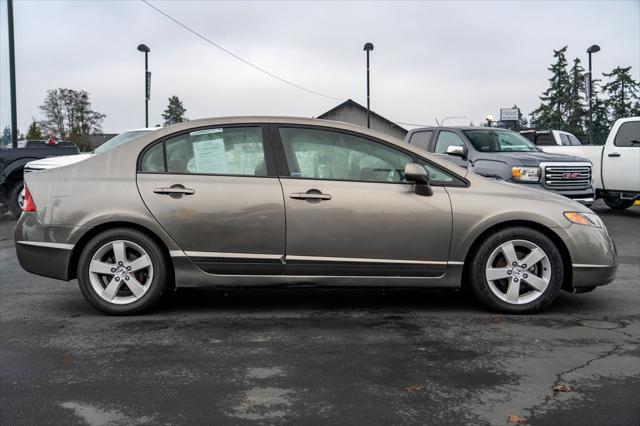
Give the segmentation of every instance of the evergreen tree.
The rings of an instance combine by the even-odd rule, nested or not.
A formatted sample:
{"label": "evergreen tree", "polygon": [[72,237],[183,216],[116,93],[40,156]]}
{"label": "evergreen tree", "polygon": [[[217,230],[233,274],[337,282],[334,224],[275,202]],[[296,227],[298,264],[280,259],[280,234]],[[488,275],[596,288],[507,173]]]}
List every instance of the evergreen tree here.
{"label": "evergreen tree", "polygon": [[593,122],[592,126],[593,130],[593,143],[597,145],[604,144],[608,135],[610,128],[612,124],[606,102],[601,98],[600,80],[595,78],[592,82],[592,106]]}
{"label": "evergreen tree", "polygon": [[566,122],[566,117],[569,107],[571,79],[567,69],[567,65],[566,54],[567,46],[558,50],[554,50],[554,57],[557,61],[548,68],[552,74],[549,87],[540,98],[542,102],[540,106],[531,113],[531,124],[537,127],[543,127],[555,129],[565,128]]}
{"label": "evergreen tree", "polygon": [[610,112],[611,120],[614,121],[617,119],[632,116],[639,104],[640,99],[639,94],[640,85],[632,78],[630,73],[631,67],[621,68],[623,67],[617,67],[609,73],[602,74],[610,80],[602,87],[603,92],[607,94],[606,104]]}
{"label": "evergreen tree", "polygon": [[4,127],[1,138],[2,140],[0,145],[4,146],[12,144],[11,143],[11,136],[12,134],[10,126],[9,127],[8,125]]}
{"label": "evergreen tree", "polygon": [[564,130],[574,134],[579,139],[583,139],[586,133],[585,128],[588,117],[586,108],[584,102],[586,95],[585,74],[579,58],[575,58],[571,69],[569,73],[570,79],[570,83],[567,95],[567,105],[566,120]]}
{"label": "evergreen tree", "polygon": [[26,134],[26,139],[31,140],[39,140],[43,138],[42,132],[37,122],[33,119],[31,124],[28,129],[27,136]]}
{"label": "evergreen tree", "polygon": [[188,120],[185,116],[186,110],[183,105],[181,100],[175,95],[169,98],[169,102],[167,107],[162,114],[163,121],[165,126],[186,121]]}

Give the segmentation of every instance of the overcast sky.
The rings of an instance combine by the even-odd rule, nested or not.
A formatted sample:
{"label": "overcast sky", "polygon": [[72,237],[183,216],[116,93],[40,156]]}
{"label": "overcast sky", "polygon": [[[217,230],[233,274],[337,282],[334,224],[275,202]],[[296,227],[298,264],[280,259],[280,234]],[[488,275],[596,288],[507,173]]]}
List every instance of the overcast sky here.
{"label": "overcast sky", "polygon": [[[603,49],[593,57],[595,74],[620,66],[631,66],[634,78],[639,80],[640,56],[640,1],[599,1],[352,2],[259,2],[153,1],[154,5],[232,52],[284,78],[311,89],[341,99],[351,98],[363,104],[366,100],[364,42],[372,41],[371,72],[372,109],[395,122],[433,124],[436,118],[461,115],[469,118],[448,124],[480,123],[488,113],[498,117],[499,109],[517,104],[527,114],[539,104],[538,96],[546,89],[553,50],[568,44],[568,59],[579,56],[586,65],[586,47],[597,42]],[[153,74],[150,125],[161,123],[161,115],[171,94],[182,98],[189,119],[231,115],[275,115],[318,116],[341,101],[313,95],[284,84],[253,69],[203,41],[139,1],[14,1],[19,131],[25,132],[32,117],[42,119],[39,109],[47,90],[61,87],[89,91],[94,109],[107,115],[102,129],[111,134],[144,125],[144,55],[135,49],[140,42],[150,46],[150,68]],[[6,0],[1,0],[0,127],[10,124]]]}

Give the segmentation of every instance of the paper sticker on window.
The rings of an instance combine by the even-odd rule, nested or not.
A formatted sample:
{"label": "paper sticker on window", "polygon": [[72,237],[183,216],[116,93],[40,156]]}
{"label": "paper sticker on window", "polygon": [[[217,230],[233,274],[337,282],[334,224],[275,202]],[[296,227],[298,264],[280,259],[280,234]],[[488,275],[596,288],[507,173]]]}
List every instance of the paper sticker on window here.
{"label": "paper sticker on window", "polygon": [[221,137],[216,139],[202,140],[193,142],[193,150],[194,154],[193,163],[193,167],[189,167],[196,170],[189,170],[196,173],[203,173],[226,174],[228,170],[224,141]]}

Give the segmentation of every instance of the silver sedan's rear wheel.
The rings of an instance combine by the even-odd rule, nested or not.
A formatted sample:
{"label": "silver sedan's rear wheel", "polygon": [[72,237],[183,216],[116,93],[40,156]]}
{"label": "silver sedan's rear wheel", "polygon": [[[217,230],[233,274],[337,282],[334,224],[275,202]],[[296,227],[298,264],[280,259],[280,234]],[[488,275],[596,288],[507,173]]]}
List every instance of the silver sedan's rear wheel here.
{"label": "silver sedan's rear wheel", "polygon": [[104,245],[95,252],[89,265],[89,278],[94,291],[104,300],[110,303],[121,305],[132,303],[144,296],[149,289],[153,278],[153,266],[147,252],[140,246],[132,241],[122,240],[115,240]]}
{"label": "silver sedan's rear wheel", "polygon": [[493,310],[512,313],[526,313],[538,311],[549,305],[556,297],[562,286],[564,269],[561,252],[554,242],[544,234],[534,229],[523,227],[512,227],[493,233],[484,240],[478,247],[470,269],[471,286],[478,299]]}
{"label": "silver sedan's rear wheel", "polygon": [[171,276],[170,263],[167,259],[163,250],[152,237],[133,229],[119,228],[106,231],[96,236],[87,243],[79,257],[77,275],[80,288],[87,301],[97,308],[109,314],[134,314],[150,308],[158,302],[166,289]]}

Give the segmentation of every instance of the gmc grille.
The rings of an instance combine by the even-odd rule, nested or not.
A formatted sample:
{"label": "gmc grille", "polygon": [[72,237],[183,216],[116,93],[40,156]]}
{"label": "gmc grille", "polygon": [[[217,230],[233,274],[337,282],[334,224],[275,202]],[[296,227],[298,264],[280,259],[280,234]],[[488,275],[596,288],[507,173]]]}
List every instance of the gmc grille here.
{"label": "gmc grille", "polygon": [[592,177],[591,165],[577,165],[573,166],[565,165],[547,165],[544,169],[544,185],[550,189],[563,190],[577,190],[586,189],[591,185]]}

